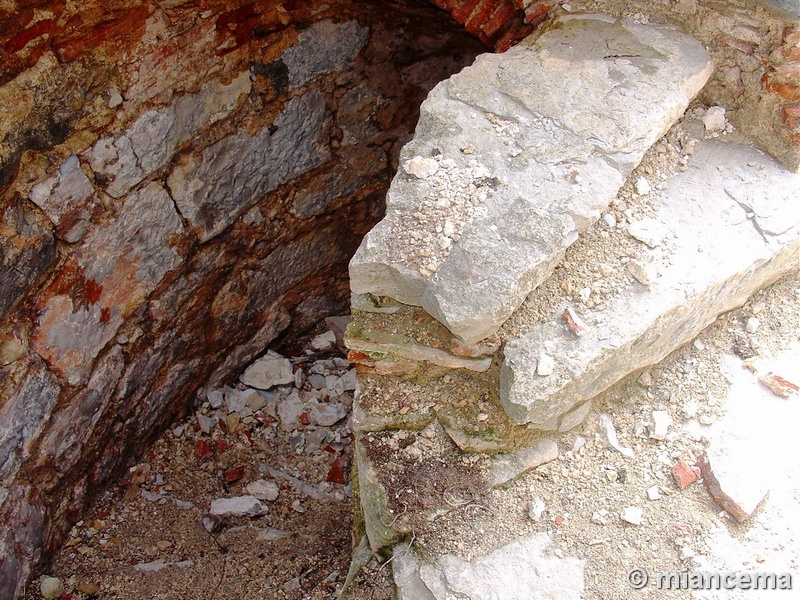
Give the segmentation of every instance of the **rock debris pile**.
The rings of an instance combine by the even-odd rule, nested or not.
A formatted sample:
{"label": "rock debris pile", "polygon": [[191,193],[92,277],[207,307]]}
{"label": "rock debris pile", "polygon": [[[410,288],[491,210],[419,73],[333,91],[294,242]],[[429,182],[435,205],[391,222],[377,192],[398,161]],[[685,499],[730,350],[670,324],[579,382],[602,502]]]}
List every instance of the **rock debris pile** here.
{"label": "rock debris pile", "polygon": [[351,551],[352,489],[350,478],[353,433],[349,423],[357,375],[343,353],[342,336],[348,318],[329,317],[330,329],[314,337],[300,356],[285,357],[272,351],[250,364],[237,383],[201,392],[196,411],[163,436],[143,461],[133,467],[117,489],[105,493],[88,517],[73,528],[66,546],[53,565],[61,577],[45,577],[28,594],[27,598],[95,597],[121,598],[197,598],[197,589],[217,590],[218,598],[332,598],[345,581]]}

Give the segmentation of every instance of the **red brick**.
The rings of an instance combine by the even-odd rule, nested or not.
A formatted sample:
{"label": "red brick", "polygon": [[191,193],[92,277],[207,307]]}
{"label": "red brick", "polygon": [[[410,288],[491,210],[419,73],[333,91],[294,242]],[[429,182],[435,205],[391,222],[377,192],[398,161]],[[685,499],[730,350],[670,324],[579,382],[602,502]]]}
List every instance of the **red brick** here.
{"label": "red brick", "polygon": [[795,30],[788,28],[784,31],[784,43],[788,46],[800,47],[800,30]]}
{"label": "red brick", "polygon": [[482,0],[464,23],[464,28],[470,33],[482,37],[481,27],[491,15],[499,1],[497,0]]}
{"label": "red brick", "polygon": [[475,10],[481,0],[461,0],[460,2],[456,1],[450,3],[453,7],[449,9],[451,14],[456,21],[463,24]]}
{"label": "red brick", "polygon": [[782,80],[791,81],[800,81],[800,63],[789,63],[791,64],[786,64],[775,67],[775,75]]}
{"label": "red brick", "polygon": [[503,52],[514,46],[533,32],[536,28],[533,24],[515,23],[498,36],[494,44],[494,50],[497,52]]}
{"label": "red brick", "polygon": [[514,17],[518,10],[513,4],[506,2],[496,8],[492,14],[481,27],[482,32],[486,35],[491,38]]}
{"label": "red brick", "polygon": [[774,94],[787,101],[800,101],[800,86],[790,83],[785,83],[777,81],[772,75],[765,75],[762,79],[762,83],[767,91]]}
{"label": "red brick", "polygon": [[555,4],[554,2],[546,1],[540,1],[529,6],[525,13],[525,22],[532,24],[538,24],[545,18],[548,12],[552,9]]}
{"label": "red brick", "polygon": [[786,126],[792,129],[797,129],[800,125],[800,104],[796,104],[783,107],[781,111],[781,119]]}
{"label": "red brick", "polygon": [[698,479],[698,475],[694,468],[686,463],[682,461],[675,464],[672,468],[672,472],[673,478],[680,489],[684,489],[689,485]]}

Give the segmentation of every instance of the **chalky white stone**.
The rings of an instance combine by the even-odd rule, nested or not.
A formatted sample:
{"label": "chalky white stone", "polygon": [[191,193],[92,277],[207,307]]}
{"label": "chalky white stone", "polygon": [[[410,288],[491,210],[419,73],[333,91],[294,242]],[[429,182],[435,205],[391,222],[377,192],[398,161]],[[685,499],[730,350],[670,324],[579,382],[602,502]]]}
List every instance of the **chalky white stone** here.
{"label": "chalky white stone", "polygon": [[[708,78],[713,67],[705,50],[697,40],[666,27],[639,24],[601,15],[565,15],[537,38],[532,37],[503,54],[484,54],[462,72],[439,84],[423,104],[414,140],[403,149],[398,172],[387,196],[387,217],[367,235],[350,264],[351,289],[356,293],[388,296],[403,303],[420,306],[469,344],[493,334],[532,290],[548,277],[568,246],[599,217],[648,148],[669,129]],[[445,227],[454,234],[452,245],[442,248],[440,237]]]}

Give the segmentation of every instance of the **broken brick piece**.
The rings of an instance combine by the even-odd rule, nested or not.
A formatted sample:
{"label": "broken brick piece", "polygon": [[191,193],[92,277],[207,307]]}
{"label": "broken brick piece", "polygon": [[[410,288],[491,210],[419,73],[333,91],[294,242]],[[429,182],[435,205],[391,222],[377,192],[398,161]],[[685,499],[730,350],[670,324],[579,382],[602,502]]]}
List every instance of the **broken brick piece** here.
{"label": "broken brick piece", "polygon": [[682,490],[698,479],[698,475],[694,468],[689,465],[684,461],[680,461],[672,467],[672,472],[673,478],[680,489]]}

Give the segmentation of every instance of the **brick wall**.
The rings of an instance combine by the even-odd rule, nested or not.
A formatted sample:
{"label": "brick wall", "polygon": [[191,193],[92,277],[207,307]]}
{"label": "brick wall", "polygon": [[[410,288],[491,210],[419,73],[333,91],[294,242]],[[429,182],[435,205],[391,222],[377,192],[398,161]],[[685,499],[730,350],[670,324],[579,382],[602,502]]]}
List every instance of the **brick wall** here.
{"label": "brick wall", "polygon": [[55,547],[89,500],[193,401],[201,384],[223,381],[268,347],[288,341],[326,315],[346,311],[349,297],[346,266],[361,237],[382,215],[384,196],[400,146],[411,136],[420,104],[430,89],[486,49],[437,8],[415,1],[370,2],[230,1],[73,3],[41,0],[20,3],[0,15],[0,310],[0,598],[14,598],[39,558]]}

